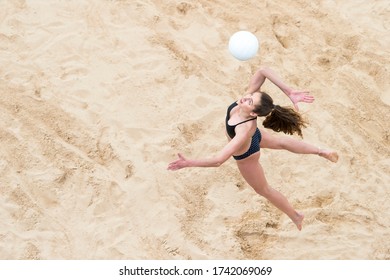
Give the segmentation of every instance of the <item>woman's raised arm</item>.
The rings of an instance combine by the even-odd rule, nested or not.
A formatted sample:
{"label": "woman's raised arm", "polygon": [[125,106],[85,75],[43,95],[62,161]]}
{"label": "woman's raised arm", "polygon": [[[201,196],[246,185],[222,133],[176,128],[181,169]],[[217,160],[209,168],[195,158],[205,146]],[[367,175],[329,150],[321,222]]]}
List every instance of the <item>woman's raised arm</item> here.
{"label": "woman's raised arm", "polygon": [[259,91],[265,80],[266,79],[270,80],[274,84],[278,87],[287,95],[294,105],[297,110],[299,110],[297,103],[300,102],[312,103],[314,100],[314,96],[308,95],[309,91],[305,90],[295,90],[290,87],[271,69],[267,67],[260,67],[255,73],[251,79],[248,88],[247,93],[252,93],[256,91]]}
{"label": "woman's raised arm", "polygon": [[271,69],[267,67],[263,66],[258,69],[252,77],[249,84],[247,92],[252,93],[259,90],[263,84],[266,78],[268,79],[277,86],[288,96],[290,92],[293,89],[288,86],[288,85],[284,83],[280,77]]}

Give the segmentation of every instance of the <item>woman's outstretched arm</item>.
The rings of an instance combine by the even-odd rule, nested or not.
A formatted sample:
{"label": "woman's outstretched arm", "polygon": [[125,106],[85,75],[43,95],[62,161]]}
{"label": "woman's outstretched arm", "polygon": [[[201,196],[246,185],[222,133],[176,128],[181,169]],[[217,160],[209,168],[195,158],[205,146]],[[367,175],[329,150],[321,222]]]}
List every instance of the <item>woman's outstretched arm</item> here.
{"label": "woman's outstretched arm", "polygon": [[242,133],[237,133],[235,137],[215,156],[210,158],[204,159],[188,159],[179,153],[178,155],[178,159],[172,162],[168,166],[168,170],[176,170],[188,167],[218,167],[226,161],[237,151],[250,136],[247,131]]}
{"label": "woman's outstretched arm", "polygon": [[266,79],[270,80],[274,84],[282,90],[290,99],[294,105],[297,110],[299,110],[297,103],[300,102],[312,103],[314,100],[314,96],[308,95],[309,91],[305,90],[295,90],[287,85],[273,70],[267,67],[260,67],[255,73],[252,77],[249,84],[247,92],[252,93],[256,91],[259,91]]}

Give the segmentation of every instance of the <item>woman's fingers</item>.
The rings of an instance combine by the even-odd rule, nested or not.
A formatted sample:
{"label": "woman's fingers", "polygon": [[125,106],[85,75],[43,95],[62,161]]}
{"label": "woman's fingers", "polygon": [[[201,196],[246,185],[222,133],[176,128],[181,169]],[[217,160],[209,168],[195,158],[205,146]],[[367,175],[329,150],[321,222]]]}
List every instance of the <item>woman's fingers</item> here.
{"label": "woman's fingers", "polygon": [[303,100],[308,103],[310,103],[314,102],[314,97],[309,96],[305,96]]}
{"label": "woman's fingers", "polygon": [[172,163],[170,163],[168,167],[168,170],[172,170],[173,171],[179,169],[179,166],[174,162]]}
{"label": "woman's fingers", "polygon": [[172,162],[168,165],[168,170],[177,170],[183,167],[179,164],[182,162],[186,160],[182,154],[180,153],[177,154],[178,156],[180,158]]}
{"label": "woman's fingers", "polygon": [[182,160],[185,160],[184,156],[180,153],[178,153],[178,157]]}

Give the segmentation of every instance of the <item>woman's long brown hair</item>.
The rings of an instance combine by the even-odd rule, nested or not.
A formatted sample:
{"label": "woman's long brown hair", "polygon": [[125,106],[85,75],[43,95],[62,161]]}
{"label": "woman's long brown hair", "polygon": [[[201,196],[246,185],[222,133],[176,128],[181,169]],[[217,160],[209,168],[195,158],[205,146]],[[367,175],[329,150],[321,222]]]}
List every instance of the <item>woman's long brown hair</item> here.
{"label": "woman's long brown hair", "polygon": [[302,137],[302,128],[306,127],[307,123],[306,122],[299,113],[292,108],[288,107],[283,107],[278,105],[274,105],[273,100],[267,93],[261,91],[261,99],[260,104],[256,105],[254,111],[258,116],[266,116],[265,120],[263,121],[263,125],[265,128],[269,128],[277,132],[281,131],[285,133],[291,135],[295,133]]}

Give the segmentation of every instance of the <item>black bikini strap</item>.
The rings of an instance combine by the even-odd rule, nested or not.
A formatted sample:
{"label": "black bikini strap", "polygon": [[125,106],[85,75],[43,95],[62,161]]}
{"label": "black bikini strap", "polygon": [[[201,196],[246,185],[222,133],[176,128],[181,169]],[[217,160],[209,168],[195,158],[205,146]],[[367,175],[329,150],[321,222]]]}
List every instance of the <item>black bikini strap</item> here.
{"label": "black bikini strap", "polygon": [[243,121],[235,125],[236,126],[243,123],[253,120],[257,119],[257,117],[254,117],[254,118]]}

